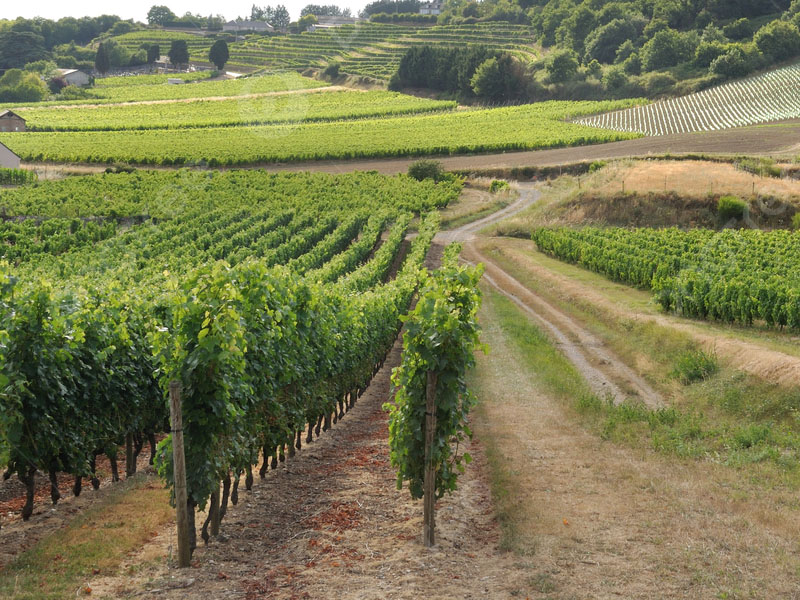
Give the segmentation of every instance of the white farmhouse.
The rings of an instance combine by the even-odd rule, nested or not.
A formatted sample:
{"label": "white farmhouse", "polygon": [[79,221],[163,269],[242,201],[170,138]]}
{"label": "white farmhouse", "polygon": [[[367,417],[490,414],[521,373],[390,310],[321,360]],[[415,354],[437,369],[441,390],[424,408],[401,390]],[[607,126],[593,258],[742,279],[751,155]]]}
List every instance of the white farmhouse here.
{"label": "white farmhouse", "polygon": [[223,25],[223,32],[270,32],[274,31],[274,27],[268,23],[263,21],[256,21],[245,20],[241,21],[230,21],[224,24]]}
{"label": "white farmhouse", "polygon": [[82,87],[90,84],[91,80],[88,74],[75,69],[58,69],[60,77],[65,80],[68,85],[73,85]]}
{"label": "white farmhouse", "polygon": [[424,2],[420,5],[419,14],[426,15],[437,15],[441,14],[443,7],[443,2],[432,0],[434,1]]}
{"label": "white farmhouse", "polygon": [[20,157],[3,144],[0,142],[0,167],[5,168],[19,168],[20,164]]}

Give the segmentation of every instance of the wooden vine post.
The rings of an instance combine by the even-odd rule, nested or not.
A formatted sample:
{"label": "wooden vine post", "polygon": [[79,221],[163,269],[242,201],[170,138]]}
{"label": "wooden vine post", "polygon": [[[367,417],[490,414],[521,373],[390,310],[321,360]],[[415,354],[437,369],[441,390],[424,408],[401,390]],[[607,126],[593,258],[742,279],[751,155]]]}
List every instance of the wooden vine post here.
{"label": "wooden vine post", "polygon": [[191,555],[188,516],[187,492],[185,458],[183,436],[181,400],[181,387],[179,382],[171,381],[169,385],[171,425],[173,452],[173,466],[178,544],[178,566],[182,568],[190,567]]}
{"label": "wooden vine post", "polygon": [[426,397],[425,446],[425,465],[423,486],[424,496],[424,512],[423,539],[425,547],[432,547],[435,543],[435,531],[436,469],[432,459],[433,444],[436,430],[436,388],[438,377],[437,373],[433,371],[427,371]]}

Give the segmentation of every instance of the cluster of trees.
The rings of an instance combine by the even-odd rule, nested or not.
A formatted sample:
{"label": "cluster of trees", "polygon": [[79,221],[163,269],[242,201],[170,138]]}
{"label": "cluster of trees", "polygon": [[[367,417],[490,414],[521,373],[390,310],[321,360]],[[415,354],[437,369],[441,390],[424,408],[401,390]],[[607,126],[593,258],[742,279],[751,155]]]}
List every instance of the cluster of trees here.
{"label": "cluster of trees", "polygon": [[0,79],[0,102],[37,102],[42,100],[49,95],[49,90],[38,74],[31,72],[26,72],[19,69],[9,69]]}
{"label": "cluster of trees", "polygon": [[482,45],[470,45],[459,47],[442,47],[427,45],[410,47],[401,60],[397,71],[390,81],[390,89],[398,90],[411,87],[433,89],[464,98],[477,98],[495,102],[508,102],[519,98],[526,90],[524,67],[510,55],[493,51]]}
{"label": "cluster of trees", "polygon": [[382,23],[408,23],[431,24],[436,24],[438,21],[438,16],[434,15],[414,13],[374,13],[369,18],[371,22]]}
{"label": "cluster of trees", "polygon": [[65,68],[85,68],[87,62],[93,59],[94,51],[81,48],[103,33],[110,32],[114,34],[121,33],[134,27],[133,23],[112,15],[104,15],[99,17],[77,19],[69,17],[55,21],[41,18],[32,19],[0,20],[0,69],[22,68],[28,63],[43,60],[53,60]]}
{"label": "cluster of trees", "polygon": [[351,17],[352,13],[350,8],[341,9],[341,8],[335,5],[320,5],[308,4],[301,10],[300,15],[301,18],[309,15],[313,15],[317,17],[324,16],[332,16]]}
{"label": "cluster of trees", "polygon": [[169,7],[162,5],[154,5],[149,10],[147,16],[148,24],[176,28],[190,28],[199,29],[204,28],[213,31],[220,31],[225,20],[221,15],[212,15],[204,16],[187,12],[181,17],[173,13]]}
{"label": "cluster of trees", "polygon": [[401,14],[418,13],[421,5],[421,0],[375,0],[366,5],[363,10],[359,13],[362,18],[367,18],[379,14]]}
{"label": "cluster of trees", "polygon": [[[742,76],[774,63],[800,55],[800,0],[615,0],[446,0],[438,24],[465,24],[489,21],[502,21],[531,25],[538,42],[552,49],[546,58],[531,65],[526,76],[539,97],[585,97],[656,94],[675,90],[679,80],[690,80],[690,85],[701,87],[726,78]],[[416,0],[375,0],[361,14],[416,12],[419,4]]]}
{"label": "cluster of trees", "polygon": [[800,54],[800,0],[762,0],[748,1],[696,0],[689,2],[670,0],[659,2],[628,1],[604,2],[564,0],[551,0],[531,6],[527,13],[540,42],[558,49],[543,66],[547,71],[551,83],[563,82],[594,75],[608,91],[636,87],[630,91],[651,94],[672,90],[678,79],[696,78],[701,86],[725,78],[744,76],[753,71]]}
{"label": "cluster of trees", "polygon": [[250,19],[256,21],[264,21],[269,23],[274,27],[278,29],[284,29],[289,27],[291,20],[288,10],[284,5],[268,6],[260,7],[252,5]]}

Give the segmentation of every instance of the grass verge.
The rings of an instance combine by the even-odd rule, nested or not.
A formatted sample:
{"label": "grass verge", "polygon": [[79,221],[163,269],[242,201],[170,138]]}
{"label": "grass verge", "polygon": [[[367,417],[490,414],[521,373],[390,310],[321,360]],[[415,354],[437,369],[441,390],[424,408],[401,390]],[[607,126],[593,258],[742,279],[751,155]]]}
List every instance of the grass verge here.
{"label": "grass verge", "polygon": [[[685,384],[675,382],[681,389],[681,401],[670,407],[654,411],[635,403],[614,404],[593,394],[577,370],[553,345],[547,336],[526,317],[510,300],[490,289],[484,289],[484,317],[491,325],[491,339],[484,339],[491,346],[507,344],[508,355],[502,358],[519,366],[530,380],[517,382],[519,386],[530,385],[535,389],[530,393],[544,393],[559,401],[585,427],[607,441],[645,450],[651,450],[676,459],[714,462],[735,470],[741,477],[760,489],[785,488],[792,490],[800,489],[800,391],[773,386],[724,367]],[[500,441],[492,433],[482,437],[487,450],[493,496],[503,536],[501,546],[524,556],[533,553],[525,533],[526,508],[515,491],[518,466],[504,460]],[[470,376],[479,398],[492,398],[493,380],[479,369]],[[676,372],[675,380],[681,375],[680,363],[696,355],[679,353],[661,366]],[[487,422],[485,400],[477,406],[479,421]],[[651,338],[650,343],[657,347],[657,338]]]}
{"label": "grass verge", "polygon": [[174,516],[168,501],[168,492],[155,476],[137,477],[116,485],[99,503],[83,512],[63,528],[48,535],[6,567],[0,573],[0,597],[18,600],[50,600],[87,596],[91,594],[86,582],[98,574],[109,574],[118,569],[127,555],[144,544]]}

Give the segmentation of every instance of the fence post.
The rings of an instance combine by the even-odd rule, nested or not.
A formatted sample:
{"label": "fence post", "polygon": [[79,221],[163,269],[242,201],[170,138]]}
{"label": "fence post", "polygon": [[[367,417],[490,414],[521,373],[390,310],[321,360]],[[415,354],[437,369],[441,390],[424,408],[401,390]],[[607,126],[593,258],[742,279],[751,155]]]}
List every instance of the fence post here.
{"label": "fence post", "polygon": [[175,493],[177,529],[178,541],[178,567],[183,568],[190,567],[191,551],[189,534],[187,492],[181,402],[181,387],[179,381],[171,381],[169,385],[171,427],[173,450],[173,466]]}
{"label": "fence post", "polygon": [[424,497],[424,547],[432,547],[435,543],[435,492],[436,470],[432,460],[432,449],[436,427],[436,388],[438,377],[437,373],[433,371],[427,371],[426,398],[425,451],[425,466],[423,487]]}

